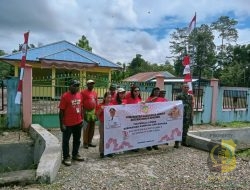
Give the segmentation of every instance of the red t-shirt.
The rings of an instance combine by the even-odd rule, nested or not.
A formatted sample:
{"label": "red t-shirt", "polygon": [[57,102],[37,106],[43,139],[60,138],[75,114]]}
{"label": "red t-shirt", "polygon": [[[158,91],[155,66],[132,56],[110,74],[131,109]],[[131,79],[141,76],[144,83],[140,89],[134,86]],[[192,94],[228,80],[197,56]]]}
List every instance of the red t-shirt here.
{"label": "red t-shirt", "polygon": [[[110,103],[114,104],[112,105],[121,105],[117,103],[119,102],[116,101],[116,99]],[[122,98],[122,103],[120,104],[127,104],[127,100],[124,98],[123,100]]]}
{"label": "red t-shirt", "polygon": [[97,104],[97,93],[95,91],[91,90],[91,91],[87,89],[81,91],[83,106],[84,109],[88,110],[92,110],[96,108]]}
{"label": "red t-shirt", "polygon": [[78,91],[76,94],[73,94],[69,92],[65,92],[61,97],[60,103],[59,106],[60,109],[64,110],[64,114],[63,123],[65,126],[73,126],[81,123],[82,121],[82,100],[81,95]]}
{"label": "red t-shirt", "polygon": [[106,104],[101,103],[97,106],[96,111],[96,112],[100,112],[98,111],[101,109],[100,113],[99,113],[98,118],[101,123],[104,123],[104,108],[101,107],[112,105],[114,105],[112,103]]}
{"label": "red t-shirt", "polygon": [[130,96],[126,98],[127,104],[136,104],[141,102],[141,99],[138,97],[134,98],[134,99]]}
{"label": "red t-shirt", "polygon": [[125,99],[129,98],[131,95],[131,91],[128,91],[125,96]]}
{"label": "red t-shirt", "polygon": [[157,98],[153,97],[148,97],[146,101],[147,102],[165,102],[168,100],[162,97],[155,97]]}
{"label": "red t-shirt", "polygon": [[117,94],[116,92],[113,94],[111,94],[111,103],[113,100],[114,102]]}

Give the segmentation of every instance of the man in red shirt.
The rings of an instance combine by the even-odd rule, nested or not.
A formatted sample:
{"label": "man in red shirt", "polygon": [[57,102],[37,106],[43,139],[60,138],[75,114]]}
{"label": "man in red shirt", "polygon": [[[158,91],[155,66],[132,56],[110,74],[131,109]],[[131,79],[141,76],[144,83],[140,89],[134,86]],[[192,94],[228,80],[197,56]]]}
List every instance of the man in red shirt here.
{"label": "man in red shirt", "polygon": [[165,99],[166,91],[165,89],[161,89],[160,92],[159,97],[163,98],[162,99],[162,102],[167,102],[168,100],[166,97]]}
{"label": "man in red shirt", "polygon": [[72,133],[73,135],[73,140],[72,159],[78,161],[85,161],[83,160],[85,159],[80,156],[78,151],[79,151],[81,135],[81,131],[83,119],[82,114],[82,102],[81,95],[79,92],[79,87],[80,83],[76,80],[71,80],[69,86],[69,91],[64,93],[61,97],[59,108],[60,109],[59,114],[60,124],[60,128],[63,134],[62,135],[62,140],[63,158],[63,162],[66,166],[70,166],[71,165],[71,161],[69,153],[69,141]]}
{"label": "man in red shirt", "polygon": [[97,104],[97,93],[93,90],[95,82],[92,80],[88,80],[87,83],[87,89],[82,90],[81,92],[83,105],[84,119],[88,124],[86,128],[84,129],[83,134],[83,147],[87,149],[89,148],[87,147],[96,147],[96,145],[92,144],[92,140],[94,135],[95,126],[95,122],[97,119],[95,113],[96,108]]}

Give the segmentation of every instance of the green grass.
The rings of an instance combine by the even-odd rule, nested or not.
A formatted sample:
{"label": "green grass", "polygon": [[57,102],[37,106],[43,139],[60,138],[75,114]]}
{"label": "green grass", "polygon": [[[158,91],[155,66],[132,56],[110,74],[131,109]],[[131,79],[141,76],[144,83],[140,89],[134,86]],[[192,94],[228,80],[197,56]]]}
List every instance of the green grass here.
{"label": "green grass", "polygon": [[228,128],[239,128],[250,127],[250,122],[246,122],[234,121],[235,122],[224,123],[226,122],[216,123],[216,126]]}
{"label": "green grass", "polygon": [[245,149],[247,150],[243,150],[237,153],[238,156],[244,158],[250,158],[250,149]]}
{"label": "green grass", "polygon": [[0,130],[6,128],[7,120],[7,116],[5,115],[0,115]]}

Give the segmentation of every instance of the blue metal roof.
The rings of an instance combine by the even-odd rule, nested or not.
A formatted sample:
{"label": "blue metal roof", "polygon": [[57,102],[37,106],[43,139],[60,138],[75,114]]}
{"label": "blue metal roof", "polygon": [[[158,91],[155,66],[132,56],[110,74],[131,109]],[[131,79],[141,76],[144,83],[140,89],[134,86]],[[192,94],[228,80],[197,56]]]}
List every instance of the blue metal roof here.
{"label": "blue metal roof", "polygon": [[[99,67],[107,67],[119,69],[121,68],[121,66],[97,55],[91,52],[89,52],[73,44],[66,41],[60,41],[55,43],[54,43],[35,48],[29,49],[28,50],[26,58],[27,61],[31,61],[38,62],[43,59],[44,60],[48,59],[49,60],[55,60],[73,62],[93,64],[99,64]],[[3,56],[0,57],[0,59],[5,60],[21,60],[22,54],[22,52],[17,52],[15,53]]]}
{"label": "blue metal roof", "polygon": [[83,56],[68,49],[60,52],[55,53],[51,55],[44,56],[44,57],[40,59],[58,60],[63,61],[67,60],[65,61],[78,62],[82,62],[91,64],[95,64],[97,63],[85,57],[83,57]]}

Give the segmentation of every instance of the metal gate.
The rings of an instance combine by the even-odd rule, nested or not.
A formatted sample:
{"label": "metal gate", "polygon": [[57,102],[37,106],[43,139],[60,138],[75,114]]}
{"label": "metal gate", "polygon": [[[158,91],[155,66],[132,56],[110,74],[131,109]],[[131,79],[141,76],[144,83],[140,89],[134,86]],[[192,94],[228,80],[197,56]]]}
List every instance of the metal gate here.
{"label": "metal gate", "polygon": [[[194,106],[194,111],[202,111],[203,109],[203,95],[204,91],[203,89],[204,87],[199,88],[201,89],[193,89]],[[182,92],[182,89],[178,86],[173,85],[172,94],[172,99],[173,101],[176,100],[176,96]]]}
{"label": "metal gate", "polygon": [[[58,107],[61,95],[68,90],[68,82],[73,79],[76,79],[82,82],[92,78],[96,82],[94,90],[98,93],[98,99],[101,100],[104,94],[108,89],[111,83],[124,88],[129,92],[131,83],[127,82],[120,82],[110,81],[105,77],[100,77],[95,75],[91,76],[89,74],[86,78],[82,78],[78,75],[59,75],[52,79],[51,77],[33,78],[32,97],[33,95],[32,106],[32,123],[37,123],[46,128],[59,127],[59,111]],[[143,101],[149,96],[155,84],[156,83],[140,82],[134,84],[140,88]],[[84,89],[86,86],[81,86],[80,90]]]}
{"label": "metal gate", "polygon": [[0,80],[0,128],[5,128],[6,126],[7,118],[6,113],[7,115],[7,90],[4,84],[4,80]]}

